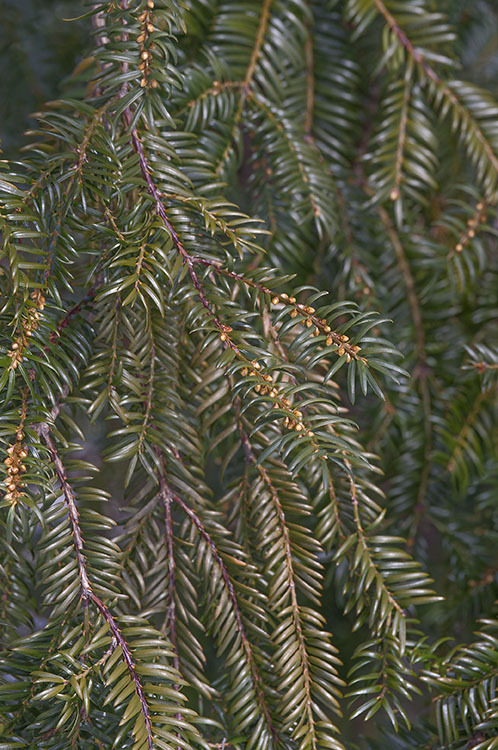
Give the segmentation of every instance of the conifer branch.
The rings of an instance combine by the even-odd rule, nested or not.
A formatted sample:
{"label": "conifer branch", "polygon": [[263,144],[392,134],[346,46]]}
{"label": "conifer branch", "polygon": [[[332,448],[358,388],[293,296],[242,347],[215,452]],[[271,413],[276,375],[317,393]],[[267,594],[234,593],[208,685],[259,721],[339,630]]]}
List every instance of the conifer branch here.
{"label": "conifer branch", "polygon": [[428,368],[426,362],[426,347],[424,325],[414,279],[411,270],[402,242],[392,223],[388,213],[380,204],[377,209],[383,225],[395,252],[397,260],[405,285],[409,302],[416,344],[417,362],[413,375],[419,385],[423,405],[424,423],[424,443],[422,468],[415,509],[415,517],[408,541],[408,546],[412,548],[421,519],[425,511],[425,502],[431,467],[431,456],[433,448],[432,425],[432,411],[430,391],[428,383]]}
{"label": "conifer branch", "polygon": [[458,460],[465,451],[465,446],[469,433],[472,429],[479,414],[483,403],[497,392],[497,384],[478,393],[470,407],[466,418],[458,434],[454,436],[454,446],[448,459],[447,464],[447,470],[451,473],[455,470]]}
{"label": "conifer branch", "polygon": [[313,38],[311,29],[308,25],[305,47],[306,69],[306,103],[304,123],[305,138],[312,139],[315,99],[314,60]]}
{"label": "conifer branch", "polygon": [[[93,603],[107,624],[117,646],[121,647],[121,654],[131,680],[140,703],[140,709],[146,729],[147,748],[154,750],[154,746],[151,714],[142,684],[135,667],[130,649],[110,610],[94,592],[89,578],[85,556],[83,539],[79,522],[79,515],[76,502],[76,497],[72,487],[67,478],[65,469],[54,442],[50,434],[50,429],[47,423],[42,423],[34,426],[35,430],[47,447],[59,481],[67,508],[72,531],[74,548],[77,561],[81,590],[81,597],[87,607],[89,602]],[[51,415],[55,418],[61,407]]]}
{"label": "conifer branch", "polygon": [[450,85],[444,82],[424,57],[424,55],[416,49],[404,31],[387,8],[383,0],[374,0],[377,9],[399,41],[402,46],[436,88],[453,106],[467,126],[472,129],[484,152],[489,163],[498,174],[498,156],[489,140],[458,95]]}
{"label": "conifer branch", "polygon": [[163,222],[169,233],[177,250],[183,259],[187,267],[190,278],[197,292],[198,297],[201,303],[208,313],[221,335],[226,338],[221,339],[238,354],[239,348],[226,336],[227,328],[220,320],[208,301],[194,267],[194,261],[192,256],[185,248],[169,219],[163,204],[160,193],[153,180],[150,168],[148,164],[143,146],[137,131],[133,130],[131,134],[133,146],[139,157],[141,171],[147,185],[148,190],[154,201],[157,213]]}
{"label": "conifer branch", "polygon": [[233,145],[244,110],[246,99],[251,95],[253,81],[263,45],[267,28],[270,18],[270,11],[273,0],[263,0],[257,32],[254,45],[246,72],[243,81],[240,82],[241,92],[237,108],[234,115],[230,137],[216,168],[215,172],[218,177],[221,174]]}
{"label": "conifer branch", "polygon": [[273,483],[269,473],[258,461],[248,436],[242,425],[238,401],[236,401],[235,408],[243,448],[246,462],[255,467],[270,494],[283,543],[288,594],[292,615],[293,628],[296,634],[304,685],[305,697],[305,708],[306,720],[310,731],[311,741],[311,746],[314,750],[319,747],[320,743],[314,716],[315,705],[311,690],[312,682],[307,644],[303,630],[301,609],[298,601],[292,549],[287,520],[276,488]]}
{"label": "conifer branch", "polygon": [[[269,731],[274,741],[278,743],[278,737],[266,700],[261,679],[250,641],[247,635],[234,586],[227,568],[215,543],[197,514],[177,493],[173,492],[169,486],[165,474],[160,475],[160,487],[162,496],[175,502],[189,519],[203,540],[209,548],[224,583],[228,598],[231,602],[233,614],[241,641],[244,653],[250,668],[251,675],[258,703]],[[160,459],[163,464],[162,455]]]}
{"label": "conifer branch", "polygon": [[407,66],[405,76],[402,105],[400,116],[398,135],[397,139],[394,178],[393,187],[390,196],[392,200],[396,200],[400,197],[400,192],[403,175],[403,167],[405,147],[406,148],[408,116],[412,84],[412,63]]}
{"label": "conifer branch", "polygon": [[251,88],[254,76],[263,45],[267,28],[270,18],[270,11],[273,0],[263,0],[257,32],[254,47],[252,51],[250,60],[244,79],[244,87],[247,93]]}
{"label": "conifer branch", "polygon": [[[86,602],[91,598],[92,588],[88,576],[85,558],[83,552],[83,540],[79,523],[79,517],[75,495],[71,486],[67,479],[65,469],[54,442],[51,437],[49,427],[47,423],[43,423],[33,426],[35,430],[47,447],[58,478],[67,508],[70,522],[72,530],[73,540],[78,567],[80,582],[82,599]],[[58,407],[51,416],[56,417],[61,407]]]}

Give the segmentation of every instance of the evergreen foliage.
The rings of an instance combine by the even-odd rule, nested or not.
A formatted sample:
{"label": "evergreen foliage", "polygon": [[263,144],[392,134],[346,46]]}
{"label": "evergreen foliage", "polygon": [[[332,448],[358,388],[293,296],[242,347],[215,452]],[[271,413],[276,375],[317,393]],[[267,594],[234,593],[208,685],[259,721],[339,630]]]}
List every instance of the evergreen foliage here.
{"label": "evergreen foliage", "polygon": [[89,4],[81,21],[93,29],[93,49],[67,81],[61,98],[42,107],[20,158],[0,162],[1,249],[0,440],[4,487],[0,504],[0,748],[179,750],[324,750],[392,748],[498,749],[498,616],[495,608],[498,546],[496,397],[498,380],[497,287],[498,108],[490,80],[497,58],[481,59],[478,52],[496,20],[495,4],[410,0],[110,0]]}

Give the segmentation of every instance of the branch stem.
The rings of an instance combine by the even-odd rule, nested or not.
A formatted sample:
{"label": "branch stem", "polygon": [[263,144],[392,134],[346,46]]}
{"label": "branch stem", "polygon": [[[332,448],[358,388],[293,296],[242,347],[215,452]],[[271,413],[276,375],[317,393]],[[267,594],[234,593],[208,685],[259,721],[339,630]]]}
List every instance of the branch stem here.
{"label": "branch stem", "polygon": [[278,745],[278,737],[266,702],[261,679],[250,642],[245,629],[235,589],[229,573],[216,544],[205,527],[202,521],[195,511],[176,493],[170,489],[164,470],[164,460],[161,452],[159,449],[158,456],[162,464],[162,470],[159,478],[161,498],[170,508],[172,500],[178,505],[191,522],[209,548],[215,563],[219,570],[229,599],[232,605],[232,609],[236,625],[241,641],[243,650],[250,668],[252,678],[258,702],[263,714],[268,728],[274,741]]}
{"label": "branch stem", "polygon": [[121,647],[122,657],[126,665],[130,677],[134,684],[135,690],[140,703],[140,708],[145,724],[147,735],[147,745],[150,750],[154,750],[151,716],[142,684],[136,670],[129,647],[119,628],[115,619],[110,610],[94,592],[88,574],[86,560],[83,551],[83,539],[81,531],[75,493],[67,478],[66,471],[56,446],[51,436],[48,424],[44,422],[34,426],[36,432],[47,447],[59,481],[67,508],[72,531],[81,589],[81,597],[86,607],[89,601],[93,603],[108,625],[110,631],[117,645]]}

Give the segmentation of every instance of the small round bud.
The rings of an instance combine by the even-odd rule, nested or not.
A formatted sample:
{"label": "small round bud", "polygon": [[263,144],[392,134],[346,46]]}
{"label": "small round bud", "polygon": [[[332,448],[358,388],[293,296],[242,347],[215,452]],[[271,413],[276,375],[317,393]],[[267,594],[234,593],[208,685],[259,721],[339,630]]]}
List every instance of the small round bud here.
{"label": "small round bud", "polygon": [[17,350],[19,348],[19,344],[16,342],[15,341],[12,345],[12,350]]}
{"label": "small round bud", "polygon": [[155,79],[151,81],[151,87],[155,89],[159,87],[159,82]]}
{"label": "small round bud", "polygon": [[324,332],[329,333],[331,332],[331,330],[330,326],[326,325],[324,327]]}
{"label": "small round bud", "polygon": [[155,27],[154,26],[152,23],[148,23],[146,27],[148,33],[151,34],[155,31]]}
{"label": "small round bud", "polygon": [[141,53],[141,57],[144,61],[148,59],[149,57],[149,52],[145,50]]}
{"label": "small round bud", "polygon": [[456,252],[461,252],[463,250],[463,246],[462,243],[458,243],[455,248]]}
{"label": "small round bud", "polygon": [[144,76],[144,78],[142,78],[140,82],[140,86],[143,88],[144,87],[147,85],[147,80]]}
{"label": "small round bud", "polygon": [[309,317],[305,322],[306,327],[310,328],[313,324],[312,320]]}
{"label": "small round bud", "polygon": [[148,0],[147,2],[147,6],[149,9],[153,9],[155,6],[155,4],[153,0]]}
{"label": "small round bud", "polygon": [[341,346],[340,346],[337,351],[338,356],[343,356],[345,352],[344,348]]}
{"label": "small round bud", "polygon": [[289,302],[292,304],[295,304],[296,300],[296,298],[292,296],[289,298]]}
{"label": "small round bud", "polygon": [[290,314],[290,317],[293,318],[297,317],[298,313],[298,311],[294,309],[293,309]]}
{"label": "small round bud", "polygon": [[280,299],[276,296],[274,297],[273,297],[271,301],[273,305],[274,305],[278,304],[279,300]]}
{"label": "small round bud", "polygon": [[390,193],[390,199],[393,201],[395,201],[399,199],[400,195],[400,191],[398,188],[394,188]]}
{"label": "small round bud", "polygon": [[328,336],[326,340],[326,344],[327,346],[331,346],[333,342],[333,341],[332,337]]}

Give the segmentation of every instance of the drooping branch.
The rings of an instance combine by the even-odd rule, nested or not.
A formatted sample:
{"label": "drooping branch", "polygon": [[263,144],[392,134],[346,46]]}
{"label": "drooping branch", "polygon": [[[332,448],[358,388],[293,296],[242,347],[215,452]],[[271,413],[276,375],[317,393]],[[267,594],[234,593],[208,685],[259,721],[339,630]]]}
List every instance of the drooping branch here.
{"label": "drooping branch", "polygon": [[241,91],[237,108],[234,117],[229,139],[216,168],[216,175],[219,176],[222,171],[233,144],[244,110],[246,99],[250,96],[254,77],[257,68],[270,18],[271,5],[274,0],[263,0],[255,41],[248,66],[243,81],[239,82]]}
{"label": "drooping branch", "polygon": [[[201,284],[194,268],[194,262],[191,254],[187,251],[170,221],[163,204],[160,193],[153,180],[138,131],[135,128],[131,133],[132,144],[139,158],[140,166],[142,174],[145,180],[150,194],[155,202],[156,210],[168,231],[177,250],[187,266],[191,280],[197,292],[198,297],[202,305],[207,311],[221,335],[226,338],[221,339],[237,353],[239,348],[225,336],[229,328],[222,323],[208,301],[205,295]],[[129,125],[130,119],[129,112],[125,118]]]}
{"label": "drooping branch", "polygon": [[117,645],[121,647],[122,657],[126,665],[130,677],[134,684],[135,689],[140,705],[140,710],[142,714],[146,730],[147,743],[149,750],[154,750],[154,744],[151,714],[141,681],[136,671],[132,656],[129,647],[108,607],[97,597],[93,591],[90,591],[89,597],[107,623]]}
{"label": "drooping branch", "polygon": [[312,735],[312,748],[318,748],[313,711],[313,698],[311,694],[311,679],[309,659],[301,619],[300,607],[297,596],[293,557],[288,527],[283,508],[276,489],[267,470],[258,462],[249,438],[242,425],[239,412],[237,409],[237,420],[246,462],[254,465],[270,494],[284,543],[284,552],[288,591],[292,613],[292,619],[297,639],[305,689],[307,721]]}
{"label": "drooping branch", "polygon": [[[138,132],[135,128],[131,133],[133,146],[138,156],[142,175],[147,185],[148,190],[155,203],[156,211],[167,229],[178,252],[187,266],[190,278],[197,292],[199,300],[208,313],[220,333],[221,340],[238,356],[242,358],[240,350],[227,334],[232,329],[221,322],[217,314],[208,301],[194,266],[198,263],[212,268],[216,272],[231,278],[254,288],[268,295],[274,295],[275,293],[267,287],[257,283],[240,274],[230,271],[214,261],[194,256],[187,251],[171,222],[165,209],[161,194],[153,179],[151,170]],[[276,295],[276,300],[284,302],[295,306],[296,312],[306,315],[318,331],[327,334],[331,343],[337,344],[352,359],[359,359],[358,348],[347,344],[348,338],[333,331],[321,320],[314,315],[314,309],[299,303],[293,298],[284,293]],[[131,114],[125,111],[125,120],[129,126],[131,120]]]}
{"label": "drooping branch", "polygon": [[414,521],[408,542],[409,547],[413,546],[422,516],[425,511],[425,498],[429,482],[433,441],[431,396],[427,377],[428,369],[426,362],[426,347],[424,327],[421,309],[412,272],[401,240],[391,221],[388,213],[384,207],[379,205],[377,211],[385,230],[394,250],[399,268],[405,285],[415,335],[417,359],[417,364],[413,374],[418,383],[422,400],[424,419],[424,442],[423,463],[420,480],[418,487]]}
{"label": "drooping branch", "polygon": [[406,69],[403,93],[402,105],[401,109],[397,139],[394,172],[394,183],[390,194],[391,200],[395,200],[399,199],[401,186],[403,175],[403,167],[407,138],[407,134],[409,107],[412,85],[412,77],[413,73],[411,60]]}
{"label": "drooping branch", "polygon": [[422,52],[416,49],[407,35],[390,12],[382,0],[374,0],[376,8],[400,43],[410,56],[418,65],[428,79],[433,82],[436,86],[452,105],[466,123],[471,127],[493,168],[498,174],[498,157],[488,139],[477,123],[472,117],[455,92],[448,84],[444,82],[427,61]]}
{"label": "drooping branch", "polygon": [[[314,433],[302,421],[302,413],[298,410],[291,410],[289,400],[280,395],[276,385],[269,385],[273,379],[271,375],[262,373],[260,364],[249,360],[234,342],[229,334],[232,329],[221,321],[207,299],[194,266],[196,262],[202,262],[216,271],[220,268],[216,263],[196,258],[187,251],[170,221],[164,206],[161,195],[154,181],[138,131],[134,129],[131,133],[133,146],[139,158],[140,167],[149,192],[155,203],[156,211],[170,234],[175,247],[187,266],[190,278],[197,292],[199,300],[208,313],[220,333],[220,338],[224,345],[232,350],[237,357],[247,366],[246,374],[250,373],[262,381],[256,387],[259,393],[268,391],[278,407],[289,413],[284,424],[293,426],[298,432],[302,432],[312,439],[312,445],[320,452],[320,446],[313,437]],[[345,354],[348,362],[353,358],[367,363],[359,354],[360,346],[348,344],[349,337],[331,330],[325,319],[319,319],[315,314],[315,308],[297,302],[296,298],[284,293],[275,296],[272,301],[288,303],[294,306],[292,318],[300,314],[306,317],[306,325],[310,327],[314,325],[314,335],[326,334],[326,346],[337,344],[337,353],[340,357]],[[236,274],[235,278],[252,286],[256,283]],[[130,111],[125,111],[125,120],[129,126],[131,120]],[[233,272],[223,270],[225,274],[234,278]],[[267,293],[271,292],[268,288],[260,286]]]}
{"label": "drooping branch", "polygon": [[459,432],[454,437],[454,446],[449,457],[446,467],[450,473],[454,472],[460,458],[465,451],[467,440],[479,415],[483,403],[491,396],[497,393],[498,384],[479,392],[474,401],[469,407],[467,416]]}
{"label": "drooping branch", "polygon": [[34,429],[45,444],[48,450],[58,478],[67,508],[73,536],[73,541],[78,568],[81,590],[81,597],[86,604],[91,597],[92,589],[87,572],[86,561],[83,552],[83,540],[79,523],[79,515],[76,502],[76,498],[72,487],[67,478],[64,466],[58,452],[55,444],[50,434],[50,430],[47,423],[42,423],[34,426]]}
{"label": "drooping branch", "polygon": [[140,704],[140,710],[145,724],[147,741],[149,750],[154,750],[152,723],[150,711],[142,684],[138,674],[128,645],[114,617],[109,609],[99,597],[94,593],[89,577],[84,551],[84,544],[80,524],[75,493],[67,478],[66,471],[55,444],[50,434],[50,429],[48,423],[34,424],[34,429],[46,445],[60,484],[66,505],[71,526],[80,582],[81,598],[87,607],[89,602],[93,603],[106,622],[117,646],[121,647],[121,653]]}
{"label": "drooping branch", "polygon": [[247,91],[251,87],[254,76],[263,45],[270,17],[270,9],[273,0],[264,0],[261,11],[257,33],[254,46],[244,80],[244,87]]}
{"label": "drooping branch", "polygon": [[306,72],[306,103],[304,121],[304,131],[306,140],[312,140],[313,136],[313,125],[315,101],[315,85],[314,62],[314,44],[312,30],[308,24],[306,32],[305,50]]}
{"label": "drooping branch", "polygon": [[[349,470],[350,493],[357,536],[358,539],[367,557],[369,568],[376,574],[378,569],[372,558],[372,554],[368,545],[366,536],[360,516],[360,510],[358,498],[358,489],[352,473],[352,468],[350,462],[346,460],[345,463]],[[396,611],[400,617],[406,620],[406,613],[382,579],[381,589],[385,594],[390,606]]]}
{"label": "drooping branch", "polygon": [[250,640],[247,635],[235,589],[228,570],[214,541],[198,515],[178,494],[171,490],[164,472],[164,461],[161,451],[157,452],[163,469],[159,477],[161,498],[170,506],[173,500],[189,519],[209,549],[223,581],[227,596],[231,603],[234,618],[245,656],[249,665],[258,704],[262,712],[267,726],[274,740],[278,745],[278,737],[266,700],[263,688],[263,684],[255,658]]}

